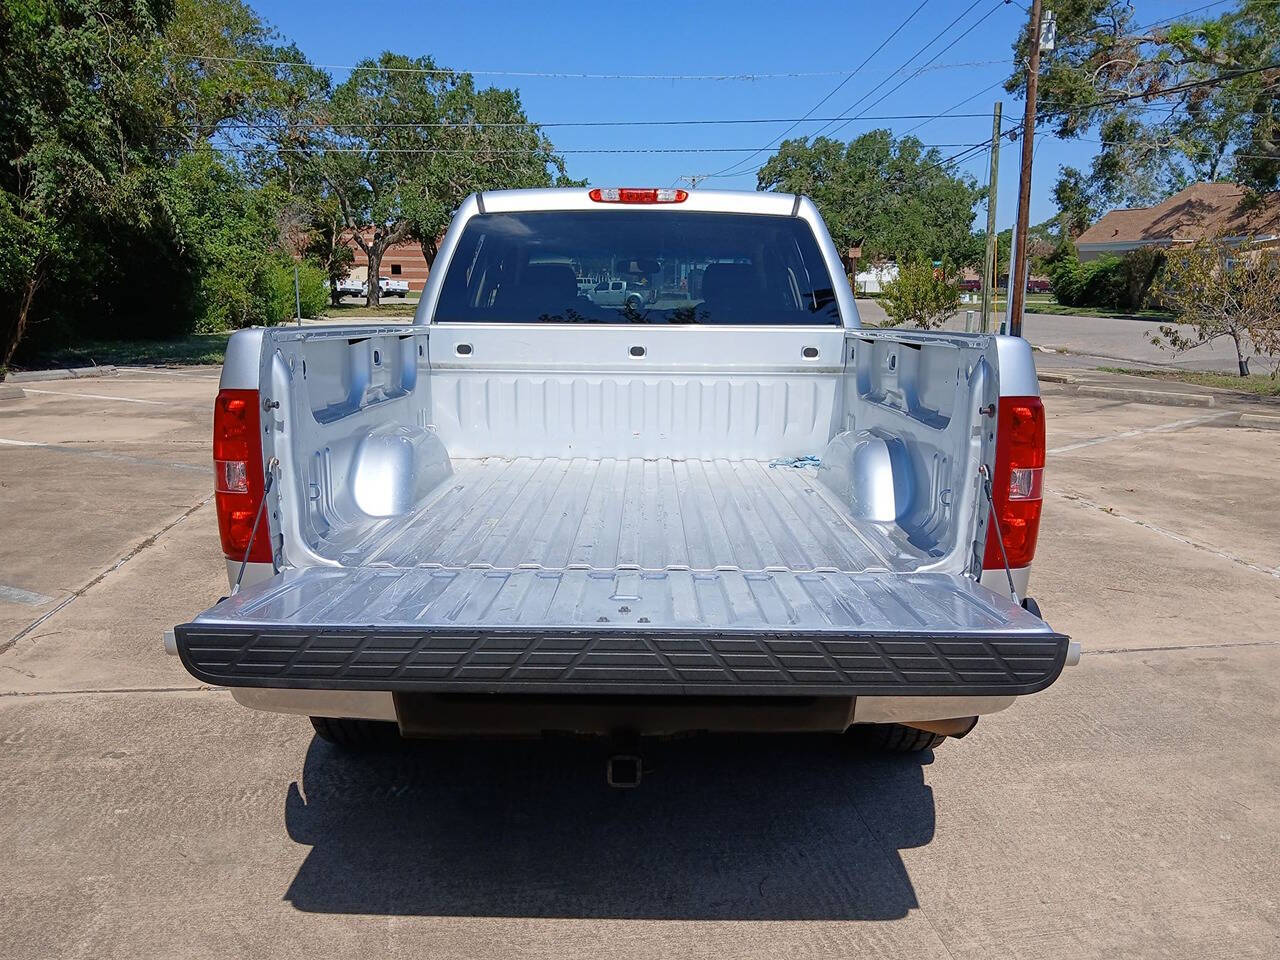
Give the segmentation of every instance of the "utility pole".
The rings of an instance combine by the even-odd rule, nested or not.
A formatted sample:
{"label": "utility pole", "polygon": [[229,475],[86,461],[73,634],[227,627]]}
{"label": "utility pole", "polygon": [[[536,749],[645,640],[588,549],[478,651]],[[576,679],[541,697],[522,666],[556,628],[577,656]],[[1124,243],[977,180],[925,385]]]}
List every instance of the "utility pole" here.
{"label": "utility pole", "polygon": [[982,299],[980,329],[985,333],[990,329],[989,318],[992,306],[997,270],[997,259],[996,210],[1001,126],[1002,120],[1002,102],[996,101],[994,105],[989,177],[989,191],[987,203],[987,224],[986,247],[982,285]]}
{"label": "utility pole", "polygon": [[1011,251],[1012,257],[1008,295],[1010,299],[1009,318],[1009,335],[1021,336],[1027,277],[1027,241],[1036,105],[1041,43],[1042,0],[1032,0],[1028,28],[1028,72],[1026,88],[1026,102],[1022,136],[1021,164],[1017,218]]}

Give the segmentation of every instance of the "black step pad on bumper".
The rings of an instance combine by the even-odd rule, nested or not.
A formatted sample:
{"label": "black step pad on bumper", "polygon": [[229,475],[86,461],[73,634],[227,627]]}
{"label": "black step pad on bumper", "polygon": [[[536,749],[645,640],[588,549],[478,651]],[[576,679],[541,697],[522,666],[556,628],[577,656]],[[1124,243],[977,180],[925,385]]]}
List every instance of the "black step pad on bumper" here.
{"label": "black step pad on bumper", "polygon": [[214,685],[309,689],[568,694],[819,695],[1012,695],[1033,693],[1051,685],[1063,669],[1069,639],[1053,632],[1028,633],[1024,630],[876,635],[760,630],[525,629],[488,627],[471,631],[434,627],[187,623],[176,628],[178,650],[185,667],[200,680]]}

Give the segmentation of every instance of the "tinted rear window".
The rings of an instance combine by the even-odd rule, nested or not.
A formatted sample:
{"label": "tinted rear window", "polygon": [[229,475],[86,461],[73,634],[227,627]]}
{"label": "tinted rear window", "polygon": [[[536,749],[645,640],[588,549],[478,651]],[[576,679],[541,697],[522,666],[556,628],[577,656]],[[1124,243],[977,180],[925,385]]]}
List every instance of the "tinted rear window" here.
{"label": "tinted rear window", "polygon": [[789,325],[840,324],[831,278],[812,232],[804,220],[789,217],[662,210],[604,210],[587,212],[496,213],[476,216],[468,222],[447,271],[435,318],[437,322],[719,324]]}

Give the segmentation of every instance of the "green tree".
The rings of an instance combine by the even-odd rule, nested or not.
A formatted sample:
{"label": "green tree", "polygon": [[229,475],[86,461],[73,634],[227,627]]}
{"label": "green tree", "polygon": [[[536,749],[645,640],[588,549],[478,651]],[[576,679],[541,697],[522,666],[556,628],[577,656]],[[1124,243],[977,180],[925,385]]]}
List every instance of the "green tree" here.
{"label": "green tree", "polygon": [[846,144],[823,137],[810,141],[802,138],[784,141],[757,174],[760,189],[809,195],[819,207],[842,256],[847,248],[861,240],[863,260],[903,260],[916,252],[931,260],[946,258],[963,265],[981,264],[984,252],[982,237],[972,232],[975,206],[985,193],[970,176],[953,174],[943,164],[938,151],[909,136],[896,141],[888,130],[874,130]]}
{"label": "green tree", "polygon": [[885,286],[881,301],[888,316],[890,326],[909,324],[928,330],[941,327],[959,308],[961,297],[958,284],[959,277],[947,262],[936,268],[928,257],[915,256],[900,262],[897,276]]}
{"label": "green tree", "polygon": [[420,243],[429,263],[434,260],[437,240],[460,201],[475,190],[514,186],[547,186],[564,174],[563,162],[553,154],[550,142],[526,119],[515,92],[495,89],[476,91],[471,76],[441,69],[430,57],[411,58],[386,52],[376,59],[361,61],[348,79],[334,90],[331,102],[332,127],[322,145],[324,183],[336,199],[346,228],[369,262],[368,305],[377,306],[380,297],[376,279],[387,248],[410,239]]}
{"label": "green tree", "polygon": [[127,215],[134,223],[147,224],[155,217],[157,196],[153,162],[157,149],[154,119],[148,109],[155,99],[143,96],[149,52],[169,9],[161,0],[80,0],[62,3],[51,0],[0,0],[0,171],[0,354],[0,369],[8,366],[32,319],[39,296],[60,266],[76,260],[84,237],[105,217]]}
{"label": "green tree", "polygon": [[1280,314],[1275,305],[1280,302],[1280,256],[1270,249],[1248,249],[1253,243],[1236,246],[1217,240],[1205,240],[1169,253],[1164,270],[1160,300],[1182,323],[1192,326],[1189,335],[1172,326],[1163,326],[1150,338],[1154,344],[1179,353],[1224,337],[1232,341],[1236,351],[1240,376],[1249,376],[1249,343],[1270,359],[1273,378],[1280,362]]}
{"label": "green tree", "polygon": [[413,237],[420,245],[429,268],[438,254],[438,244],[456,209],[470,193],[484,190],[586,185],[567,176],[563,159],[555,154],[551,142],[526,117],[517,91],[490,87],[478,91],[470,74],[461,74],[440,99],[440,115],[444,122],[460,125],[435,129],[431,143],[451,152],[421,155],[414,167],[413,189],[405,199]]}
{"label": "green tree", "polygon": [[1053,197],[1059,211],[1058,220],[1059,242],[1073,242],[1097,219],[1097,212],[1090,199],[1087,176],[1072,166],[1059,167],[1059,175],[1053,190]]}
{"label": "green tree", "polygon": [[[1273,0],[1242,0],[1236,9],[1145,25],[1137,23],[1133,6],[1128,0],[1062,0],[1054,6],[1058,27],[1056,50],[1042,54],[1038,96],[1041,114],[1058,137],[1073,138],[1098,130],[1103,144],[1083,185],[1094,208],[1153,204],[1193,181],[1234,180],[1260,192],[1280,187],[1280,152],[1275,148],[1280,129],[1280,67],[1268,66],[1280,63],[1280,5]],[[1025,67],[1017,67],[1005,85],[1011,93],[1025,90]],[[1022,33],[1014,45],[1017,64],[1025,64],[1027,39]]]}

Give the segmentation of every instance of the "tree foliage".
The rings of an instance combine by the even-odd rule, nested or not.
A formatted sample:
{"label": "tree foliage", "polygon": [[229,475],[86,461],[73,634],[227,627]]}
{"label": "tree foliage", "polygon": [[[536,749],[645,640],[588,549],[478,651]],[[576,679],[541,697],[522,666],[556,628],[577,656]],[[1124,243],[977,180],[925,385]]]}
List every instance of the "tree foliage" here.
{"label": "tree foliage", "polygon": [[[88,330],[98,337],[154,337],[285,321],[297,312],[292,278],[297,263],[303,313],[321,310],[326,291],[351,268],[351,228],[372,225],[385,246],[399,238],[421,242],[432,259],[436,240],[462,198],[475,189],[571,183],[549,141],[526,117],[514,90],[476,89],[470,75],[361,69],[338,86],[240,0],[0,0],[0,267],[0,368],[11,362],[25,335],[31,348]],[[436,68],[433,60],[386,53],[364,65]]]}
{"label": "tree foliage", "polygon": [[[1074,138],[1096,131],[1104,143],[1082,185],[1092,208],[1150,205],[1195,181],[1234,180],[1260,193],[1280,187],[1280,65],[1280,10],[1275,0],[1242,0],[1237,8],[1149,24],[1139,23],[1129,0],[1061,0],[1053,6],[1058,26],[1056,49],[1042,55],[1038,94],[1040,114],[1058,137]],[[1005,85],[1010,92],[1025,91],[1026,36],[1020,35],[1014,46],[1018,66]],[[1074,214],[1086,208],[1074,200],[1067,205]]]}
{"label": "tree foliage", "polygon": [[874,130],[846,143],[820,137],[811,142],[803,138],[784,141],[757,174],[760,189],[809,195],[819,207],[840,253],[861,240],[863,260],[904,260],[918,253],[931,260],[946,258],[966,266],[982,262],[983,242],[972,233],[975,205],[985,194],[970,177],[949,172],[936,148],[927,148],[912,136],[895,140],[888,130]]}
{"label": "tree foliage", "polygon": [[939,268],[935,268],[931,260],[925,257],[916,256],[899,263],[898,275],[885,286],[881,299],[891,327],[908,324],[924,329],[939,328],[958,310],[961,300],[958,283],[959,278],[946,262]]}
{"label": "tree foliage", "polygon": [[[566,182],[564,165],[536,125],[529,123],[516,91],[493,88],[477,90],[471,75],[443,70],[429,57],[410,58],[386,52],[380,58],[363,61],[333,93],[331,105],[332,126],[314,142],[324,184],[337,200],[344,224],[368,258],[371,277],[377,276],[383,254],[390,246],[407,241],[419,242],[429,266],[435,259],[439,239],[457,207],[469,193],[487,189],[548,186]],[[368,284],[369,305],[378,304],[378,285]]]}
{"label": "tree foliage", "polygon": [[155,141],[148,99],[138,97],[138,79],[168,8],[161,0],[81,0],[58,3],[47,0],[3,0],[0,8],[0,176],[0,369],[8,365],[29,325],[39,320],[37,298],[46,291],[60,266],[75,260],[82,237],[110,219],[128,216],[145,225],[156,212]]}
{"label": "tree foliage", "polygon": [[1179,353],[1222,338],[1230,339],[1235,347],[1241,376],[1249,375],[1249,352],[1246,346],[1251,343],[1269,362],[1273,378],[1280,369],[1280,289],[1280,251],[1256,248],[1251,242],[1237,246],[1216,239],[1203,241],[1170,253],[1165,267],[1160,298],[1181,323],[1192,326],[1189,334],[1173,326],[1161,326],[1159,333],[1151,336],[1152,342]]}

